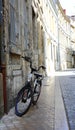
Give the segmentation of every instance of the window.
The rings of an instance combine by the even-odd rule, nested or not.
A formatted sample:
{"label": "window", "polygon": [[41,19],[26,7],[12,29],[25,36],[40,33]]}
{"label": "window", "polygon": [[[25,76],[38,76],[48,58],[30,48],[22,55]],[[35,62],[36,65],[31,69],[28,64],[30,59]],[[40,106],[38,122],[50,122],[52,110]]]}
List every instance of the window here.
{"label": "window", "polygon": [[14,43],[15,43],[16,38],[15,31],[15,12],[14,8],[10,5],[10,41]]}
{"label": "window", "polygon": [[53,51],[52,42],[51,45],[51,60],[53,60]]}
{"label": "window", "polygon": [[10,0],[10,3],[14,8],[15,4],[15,0]]}
{"label": "window", "polygon": [[56,47],[56,59],[58,63],[59,61],[59,53],[58,55],[59,51],[58,53],[58,47]]}
{"label": "window", "polygon": [[0,24],[2,24],[2,1],[0,1]]}
{"label": "window", "polygon": [[24,39],[25,43],[24,42],[25,45],[25,49],[28,49],[29,42],[28,35],[28,10],[27,1],[24,1],[24,7],[23,5],[24,9],[23,11],[24,23],[24,33],[25,41]]}
{"label": "window", "polygon": [[20,29],[19,24],[19,17],[18,4],[18,0],[14,1],[16,0],[10,0],[10,42],[15,44],[16,43],[18,42],[19,38],[19,27]]}
{"label": "window", "polygon": [[33,44],[35,49],[36,47],[36,43],[35,45],[36,39],[35,38],[36,34],[36,30],[35,27],[36,29],[35,24],[35,19],[36,21],[35,17],[35,13],[33,7],[32,9],[32,23],[33,35]]}

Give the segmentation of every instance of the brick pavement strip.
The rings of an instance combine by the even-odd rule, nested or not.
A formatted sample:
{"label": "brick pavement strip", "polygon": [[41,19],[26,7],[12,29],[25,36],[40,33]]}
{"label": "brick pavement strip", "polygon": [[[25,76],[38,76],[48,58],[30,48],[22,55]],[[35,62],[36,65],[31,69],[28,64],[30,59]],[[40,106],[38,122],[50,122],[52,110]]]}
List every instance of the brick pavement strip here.
{"label": "brick pavement strip", "polygon": [[[29,109],[28,113],[21,117],[17,117],[14,113],[14,108],[10,110],[10,112],[2,118],[0,122],[1,122],[0,125],[0,130],[26,130],[24,129],[29,130],[36,130],[34,129],[39,130],[60,130],[58,129],[56,129],[59,123],[59,122],[54,121],[57,120],[59,121],[59,119],[55,118],[56,112],[58,115],[56,106],[58,105],[55,98],[58,97],[57,100],[60,99],[61,95],[60,96],[60,91],[58,85],[59,84],[55,85],[56,83],[55,84],[55,79],[56,78],[52,77],[47,78],[49,77],[45,78],[44,82],[43,83],[42,91],[40,97],[36,106],[31,106],[30,111]],[[61,115],[61,111],[59,111],[59,115]],[[62,117],[61,119],[61,123],[63,121]],[[59,129],[61,130],[65,130],[66,129]],[[65,128],[67,128],[66,126]],[[61,105],[61,102],[60,103]]]}

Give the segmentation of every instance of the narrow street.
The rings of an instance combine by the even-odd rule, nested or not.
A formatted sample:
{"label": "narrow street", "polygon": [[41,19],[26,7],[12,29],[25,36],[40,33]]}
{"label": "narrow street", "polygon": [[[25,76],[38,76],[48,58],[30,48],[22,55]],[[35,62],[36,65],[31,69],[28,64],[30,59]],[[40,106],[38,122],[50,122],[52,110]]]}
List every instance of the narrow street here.
{"label": "narrow street", "polygon": [[[64,0],[66,1],[60,0],[0,0],[0,130],[75,130],[75,11],[73,13],[73,9],[75,10],[75,4],[74,0]],[[26,114],[21,117],[16,116],[15,111],[15,100],[19,90],[24,86],[26,81],[30,81],[30,82],[34,80],[35,76],[42,78],[45,72],[46,76],[43,81],[41,93],[39,100],[35,106],[32,104],[29,110]],[[26,96],[20,100],[24,103],[30,98],[31,94],[28,89],[22,94]],[[41,82],[36,79],[35,83],[31,83],[37,85]],[[34,92],[38,93],[38,88]],[[20,105],[20,110],[23,105]],[[42,75],[39,75],[41,71]],[[43,69],[45,71],[43,74]],[[28,104],[29,102],[31,100],[28,100]],[[36,72],[37,74],[33,74]],[[29,87],[28,85],[27,83],[27,87]]]}
{"label": "narrow street", "polygon": [[64,104],[65,108],[67,117],[70,129],[71,130],[75,130],[75,70],[71,70],[71,71],[64,72],[63,71],[62,76],[59,77],[59,81],[62,95],[64,102]]}
{"label": "narrow street", "polygon": [[4,115],[2,119],[0,121],[0,130],[75,130],[75,97],[75,71],[73,70],[69,71],[57,72],[54,74],[57,76],[49,77],[45,78],[43,82],[43,85],[41,95],[36,106],[31,106],[30,111],[29,109],[28,113],[21,117],[17,117],[14,112],[14,108],[9,111],[8,115]]}

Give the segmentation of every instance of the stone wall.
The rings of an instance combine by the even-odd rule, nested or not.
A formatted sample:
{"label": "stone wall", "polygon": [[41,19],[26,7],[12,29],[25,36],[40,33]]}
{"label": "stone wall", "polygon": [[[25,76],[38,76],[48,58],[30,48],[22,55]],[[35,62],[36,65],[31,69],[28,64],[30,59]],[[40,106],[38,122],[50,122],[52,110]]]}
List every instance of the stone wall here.
{"label": "stone wall", "polygon": [[[27,78],[27,74],[30,72],[29,63],[28,63],[22,58],[20,57],[24,56],[28,56],[32,58],[33,62],[33,66],[38,66],[38,62],[39,64],[39,65],[43,63],[42,57],[42,46],[43,42],[42,37],[42,29],[40,17],[38,22],[37,20],[40,14],[39,13],[37,18],[37,13],[35,8],[37,8],[38,7],[34,7],[36,5],[34,4],[33,4],[34,6],[32,7],[32,1],[33,0],[27,0],[29,1],[21,0],[23,1],[18,0],[14,1],[12,0],[10,1],[8,0],[4,2],[7,3],[8,1],[8,5],[6,4],[5,3],[5,9],[6,7],[8,11],[8,15],[5,16],[8,18],[4,18],[9,20],[4,24],[4,29],[5,35],[4,39],[7,47],[6,50],[5,54],[6,54],[5,60],[6,62],[6,82],[7,100],[7,110],[9,111],[10,108],[14,106],[16,96],[19,90],[21,89]],[[38,24],[39,22],[39,26],[38,28]],[[40,56],[41,54],[41,58]],[[34,3],[34,0],[33,2]],[[7,8],[6,6],[7,5]]]}

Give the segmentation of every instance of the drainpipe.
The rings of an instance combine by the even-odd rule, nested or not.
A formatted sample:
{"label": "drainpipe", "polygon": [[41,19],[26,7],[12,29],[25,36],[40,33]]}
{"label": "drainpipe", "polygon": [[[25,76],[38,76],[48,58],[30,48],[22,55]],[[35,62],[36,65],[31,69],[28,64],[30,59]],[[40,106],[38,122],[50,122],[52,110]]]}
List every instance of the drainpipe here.
{"label": "drainpipe", "polygon": [[4,113],[7,113],[7,101],[6,88],[6,67],[3,63],[1,67],[2,67],[3,82],[3,92],[4,104]]}
{"label": "drainpipe", "polygon": [[3,91],[4,105],[4,113],[7,113],[7,102],[6,89],[6,66],[5,61],[4,48],[4,25],[3,14],[4,14],[3,10],[4,4],[4,0],[0,0],[0,51],[1,49],[0,54],[0,70],[3,76]]}

